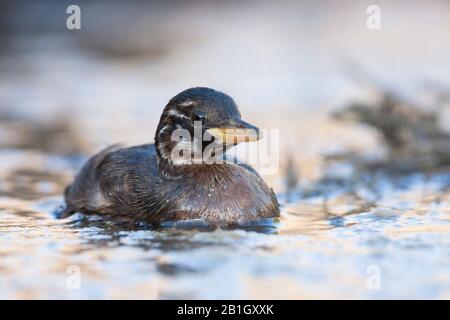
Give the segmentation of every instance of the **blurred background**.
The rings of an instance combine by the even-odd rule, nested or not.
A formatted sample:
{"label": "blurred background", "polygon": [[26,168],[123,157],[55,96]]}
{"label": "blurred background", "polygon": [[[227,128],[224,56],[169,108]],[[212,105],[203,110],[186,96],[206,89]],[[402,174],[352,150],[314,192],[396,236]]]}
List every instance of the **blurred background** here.
{"label": "blurred background", "polygon": [[[79,298],[137,297],[142,298],[307,298],[342,297],[448,298],[450,293],[448,272],[450,157],[450,5],[449,1],[268,1],[54,1],[1,1],[0,6],[0,202],[1,257],[0,297]],[[226,92],[235,99],[244,118],[262,128],[280,130],[280,171],[265,178],[277,193],[284,210],[279,228],[267,235],[217,231],[203,234],[166,231],[162,233],[111,231],[103,225],[81,224],[77,217],[68,224],[54,219],[50,212],[62,201],[62,191],[86,158],[107,145],[119,142],[129,145],[152,142],[161,111],[170,98],[192,86],[207,86]],[[87,272],[85,290],[69,291],[65,288],[66,265],[75,263]],[[375,263],[386,270],[385,290],[371,291],[365,287],[365,266]],[[66,27],[67,7],[76,3],[81,9],[81,30],[70,30]],[[367,28],[368,5],[377,5],[381,10],[381,29],[375,30]],[[37,266],[32,270],[21,267],[27,260]],[[401,177],[394,181],[387,179],[393,172]],[[125,265],[125,259],[136,262],[136,266]],[[128,279],[118,270],[127,270]],[[47,280],[37,284],[37,276]]]}
{"label": "blurred background", "polygon": [[[28,144],[31,149],[46,144],[56,152],[80,151],[91,153],[111,143],[137,144],[152,141],[161,110],[172,96],[191,86],[206,86],[222,90],[235,98],[244,116],[263,128],[277,128],[281,130],[282,150],[302,153],[301,160],[308,169],[301,170],[307,178],[318,175],[313,164],[322,153],[340,148],[367,148],[374,143],[374,131],[329,120],[329,110],[342,107],[353,101],[371,102],[386,90],[393,91],[404,100],[429,109],[437,108],[438,94],[450,92],[450,32],[449,5],[447,1],[415,2],[377,2],[381,10],[381,30],[367,29],[369,1],[247,1],[243,3],[236,1],[132,1],[126,5],[119,1],[80,1],[82,30],[68,30],[66,25],[68,1],[14,1],[3,3],[1,12],[0,111],[3,116],[31,120],[35,125],[55,129],[51,140],[36,136],[20,137],[26,130],[2,132],[2,143]],[[448,128],[449,118],[447,112],[439,119]],[[13,141],[22,138],[31,141]]]}

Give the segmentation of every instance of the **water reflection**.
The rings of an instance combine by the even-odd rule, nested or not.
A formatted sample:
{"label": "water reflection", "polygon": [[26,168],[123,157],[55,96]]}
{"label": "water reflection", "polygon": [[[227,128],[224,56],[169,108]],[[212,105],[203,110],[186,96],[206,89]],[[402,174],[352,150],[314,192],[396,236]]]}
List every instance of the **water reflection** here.
{"label": "water reflection", "polygon": [[[0,297],[26,297],[69,298],[84,297],[208,298],[283,297],[288,298],[345,297],[446,297],[450,283],[446,280],[450,243],[450,196],[448,192],[448,176],[404,178],[411,184],[384,181],[383,191],[376,196],[377,201],[366,203],[364,199],[374,199],[367,194],[356,197],[354,193],[346,194],[338,189],[326,197],[315,195],[311,197],[298,194],[296,202],[284,203],[280,221],[264,221],[261,225],[222,229],[205,227],[192,222],[167,224],[156,229],[145,225],[130,225],[103,217],[78,214],[63,220],[56,219],[52,213],[62,202],[61,196],[36,187],[36,182],[54,182],[60,191],[64,184],[52,175],[18,169],[16,179],[32,182],[23,184],[23,197],[10,197],[8,186],[17,189],[14,184],[8,184],[0,200],[1,282]],[[379,265],[383,273],[383,290],[370,292],[365,286],[367,265]],[[83,273],[84,284],[81,291],[73,292],[65,288],[68,265],[79,265]],[[276,284],[285,286],[287,290],[265,289]],[[420,294],[411,289],[422,287]]]}

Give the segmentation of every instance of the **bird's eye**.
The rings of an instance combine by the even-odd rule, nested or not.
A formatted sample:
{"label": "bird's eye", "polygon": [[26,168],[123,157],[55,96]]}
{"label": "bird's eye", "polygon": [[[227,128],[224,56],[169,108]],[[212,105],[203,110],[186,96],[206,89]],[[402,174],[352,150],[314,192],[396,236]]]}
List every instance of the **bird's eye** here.
{"label": "bird's eye", "polygon": [[206,121],[206,115],[203,111],[196,109],[192,111],[191,117],[192,121],[202,121],[202,122]]}

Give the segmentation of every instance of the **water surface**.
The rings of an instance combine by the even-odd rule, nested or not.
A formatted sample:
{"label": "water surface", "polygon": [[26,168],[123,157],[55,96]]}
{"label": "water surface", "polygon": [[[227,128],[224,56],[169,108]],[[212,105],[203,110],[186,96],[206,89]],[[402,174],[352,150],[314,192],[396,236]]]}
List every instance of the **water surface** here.
{"label": "water surface", "polygon": [[[200,228],[186,224],[153,230],[147,227],[125,226],[110,220],[78,214],[63,220],[56,220],[52,212],[62,203],[61,191],[70,171],[71,159],[42,156],[44,164],[41,172],[21,171],[12,173],[1,188],[0,207],[0,289],[0,298],[280,298],[448,298],[450,293],[449,265],[450,251],[450,175],[443,174],[429,178],[418,174],[394,183],[389,179],[380,182],[383,193],[375,195],[367,190],[360,190],[360,200],[338,189],[325,200],[322,196],[298,198],[289,203],[283,202],[283,194],[278,194],[283,207],[280,221],[267,222],[259,226],[229,230]],[[70,291],[70,279],[74,265],[81,271],[81,288]],[[371,288],[367,283],[375,267],[380,273],[380,288]],[[17,160],[29,156],[17,153]],[[60,178],[54,178],[60,170]]]}

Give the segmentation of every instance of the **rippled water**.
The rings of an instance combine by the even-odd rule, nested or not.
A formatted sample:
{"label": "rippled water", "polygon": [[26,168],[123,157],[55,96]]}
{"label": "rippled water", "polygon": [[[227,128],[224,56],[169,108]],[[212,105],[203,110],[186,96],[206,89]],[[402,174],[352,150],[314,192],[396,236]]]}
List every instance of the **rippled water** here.
{"label": "rippled water", "polygon": [[[380,192],[373,193],[359,188],[357,197],[335,189],[325,202],[323,196],[299,198],[288,204],[283,201],[283,194],[279,194],[283,209],[280,221],[268,221],[257,227],[229,230],[197,228],[188,224],[162,228],[155,230],[125,226],[99,217],[88,217],[78,214],[66,220],[56,220],[52,213],[63,202],[60,193],[76,160],[33,154],[42,162],[41,171],[15,171],[2,183],[0,203],[0,298],[313,298],[450,298],[449,262],[450,256],[450,174],[442,174],[429,177],[414,175],[394,182],[386,177],[379,179]],[[81,287],[71,291],[70,281],[74,265],[81,271]],[[369,283],[374,270],[380,275],[380,288],[372,288]],[[28,161],[34,157],[28,153],[15,152],[15,162]]]}

